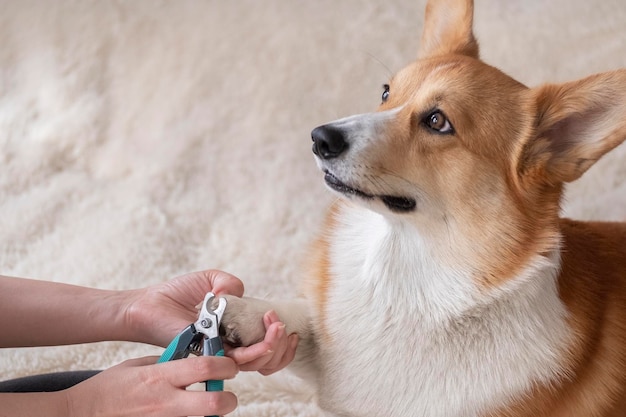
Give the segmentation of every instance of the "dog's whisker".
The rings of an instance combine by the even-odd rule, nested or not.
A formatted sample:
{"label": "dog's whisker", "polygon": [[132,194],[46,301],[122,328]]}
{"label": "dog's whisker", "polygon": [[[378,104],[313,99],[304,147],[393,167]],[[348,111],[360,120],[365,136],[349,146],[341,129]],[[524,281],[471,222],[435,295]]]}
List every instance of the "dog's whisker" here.
{"label": "dog's whisker", "polygon": [[378,58],[370,52],[365,51],[363,52],[373,60],[379,64],[386,70],[387,74],[386,74],[388,79],[392,77],[394,73],[391,69]]}
{"label": "dog's whisker", "polygon": [[403,181],[404,182],[409,185],[413,186],[414,184],[410,181],[404,177],[393,171],[385,167],[380,167],[379,169],[384,173],[388,175]]}

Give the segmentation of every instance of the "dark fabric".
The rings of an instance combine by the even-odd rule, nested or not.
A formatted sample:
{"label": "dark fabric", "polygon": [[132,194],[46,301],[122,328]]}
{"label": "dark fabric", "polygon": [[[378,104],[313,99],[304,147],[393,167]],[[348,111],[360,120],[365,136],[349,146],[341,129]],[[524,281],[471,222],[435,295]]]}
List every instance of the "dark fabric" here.
{"label": "dark fabric", "polygon": [[10,393],[41,392],[50,392],[63,390],[75,385],[99,373],[101,371],[73,371],[71,372],[62,372],[29,376],[5,381],[0,381],[0,392]]}

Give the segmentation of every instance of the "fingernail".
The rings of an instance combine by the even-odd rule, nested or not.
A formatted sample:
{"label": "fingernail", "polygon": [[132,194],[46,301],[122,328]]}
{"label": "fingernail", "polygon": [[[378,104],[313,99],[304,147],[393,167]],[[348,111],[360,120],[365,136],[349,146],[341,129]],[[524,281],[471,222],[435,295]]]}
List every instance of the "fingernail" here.
{"label": "fingernail", "polygon": [[275,310],[270,310],[269,315],[271,318],[272,322],[276,322],[280,321],[279,317]]}
{"label": "fingernail", "polygon": [[285,325],[281,323],[277,327],[276,325],[275,333],[275,337],[282,337],[285,333]]}

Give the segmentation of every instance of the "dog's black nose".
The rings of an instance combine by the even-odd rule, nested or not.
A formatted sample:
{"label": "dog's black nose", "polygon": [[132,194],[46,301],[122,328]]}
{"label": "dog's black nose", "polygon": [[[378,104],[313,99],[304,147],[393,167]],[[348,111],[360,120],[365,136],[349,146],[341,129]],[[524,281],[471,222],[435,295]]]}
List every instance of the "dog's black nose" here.
{"label": "dog's black nose", "polygon": [[330,159],[335,158],[342,154],[348,148],[348,144],[345,139],[342,131],[329,125],[324,125],[315,128],[311,134],[313,142],[312,149],[315,155],[323,159]]}

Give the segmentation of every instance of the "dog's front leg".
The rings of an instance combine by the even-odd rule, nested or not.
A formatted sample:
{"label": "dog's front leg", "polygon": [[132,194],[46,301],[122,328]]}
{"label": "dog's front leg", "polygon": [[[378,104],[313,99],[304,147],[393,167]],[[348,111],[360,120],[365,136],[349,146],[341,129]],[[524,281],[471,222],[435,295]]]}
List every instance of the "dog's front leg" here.
{"label": "dog's front leg", "polygon": [[285,325],[286,334],[296,333],[300,337],[295,358],[289,368],[305,379],[311,381],[316,377],[315,366],[316,349],[308,303],[302,299],[287,301],[269,301],[247,297],[240,298],[232,296],[224,296],[228,303],[222,321],[222,331],[224,340],[233,346],[249,346],[264,339],[266,331],[263,322],[263,315],[271,310],[275,311],[280,319]]}

